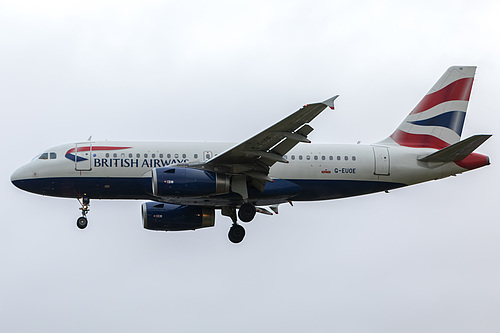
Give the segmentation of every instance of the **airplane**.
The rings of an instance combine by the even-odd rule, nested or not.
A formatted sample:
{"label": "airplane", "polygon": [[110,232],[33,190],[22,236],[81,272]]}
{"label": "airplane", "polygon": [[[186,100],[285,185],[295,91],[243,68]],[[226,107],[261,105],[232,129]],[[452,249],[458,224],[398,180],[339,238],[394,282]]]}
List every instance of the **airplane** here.
{"label": "airplane", "polygon": [[239,222],[251,222],[257,213],[271,215],[277,214],[279,205],[285,203],[336,199],[392,190],[401,187],[452,176],[490,164],[489,156],[473,152],[492,135],[476,135],[460,140],[476,70],[476,66],[453,66],[447,70],[392,134],[382,141],[372,144],[313,144],[307,137],[313,130],[309,123],[328,107],[334,110],[334,102],[338,95],[319,103],[307,104],[294,113],[245,141],[238,143],[121,142],[103,141],[87,141],[60,145],[46,150],[27,164],[15,170],[10,181],[20,189],[41,195],[79,199],[82,216],[77,219],[77,228],[86,229],[91,199],[126,199],[149,200],[141,205],[143,227],[148,230],[165,231],[193,230],[215,226],[215,211],[220,210],[222,215],[231,218],[232,222],[228,235],[230,242],[241,243],[246,231]]}

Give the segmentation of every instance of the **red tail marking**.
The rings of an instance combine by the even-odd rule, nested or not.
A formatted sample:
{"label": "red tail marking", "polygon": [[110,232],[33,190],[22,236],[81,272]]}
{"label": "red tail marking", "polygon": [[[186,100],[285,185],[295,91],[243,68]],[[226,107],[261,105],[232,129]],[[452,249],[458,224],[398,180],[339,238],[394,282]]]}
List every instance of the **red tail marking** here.
{"label": "red tail marking", "polygon": [[456,100],[468,101],[470,97],[473,82],[473,78],[464,78],[458,80],[451,83],[447,86],[433,93],[426,95],[418,104],[410,114],[414,114],[422,112],[427,110],[431,108],[444,102]]}
{"label": "red tail marking", "polygon": [[441,149],[450,145],[442,140],[438,138],[431,135],[419,134],[413,134],[405,132],[400,130],[396,130],[390,137],[396,142],[400,145],[403,146],[415,148],[430,148]]}
{"label": "red tail marking", "polygon": [[460,161],[454,162],[459,166],[466,169],[471,170],[490,164],[489,159],[489,157],[478,153],[473,153],[468,156],[462,160]]}

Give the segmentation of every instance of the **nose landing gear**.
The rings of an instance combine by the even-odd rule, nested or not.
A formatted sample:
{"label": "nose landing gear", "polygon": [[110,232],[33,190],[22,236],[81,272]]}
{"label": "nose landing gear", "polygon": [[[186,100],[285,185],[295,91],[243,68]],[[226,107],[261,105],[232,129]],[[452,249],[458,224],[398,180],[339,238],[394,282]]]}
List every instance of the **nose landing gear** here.
{"label": "nose landing gear", "polygon": [[78,200],[82,207],[78,209],[82,210],[82,216],[77,219],[77,227],[80,229],[84,229],[88,226],[88,221],[86,217],[87,214],[90,210],[90,198],[86,197],[82,197],[84,198],[79,198]]}
{"label": "nose landing gear", "polygon": [[88,221],[86,217],[84,216],[77,218],[77,223],[76,223],[78,228],[81,229],[85,229],[87,227],[88,223]]}

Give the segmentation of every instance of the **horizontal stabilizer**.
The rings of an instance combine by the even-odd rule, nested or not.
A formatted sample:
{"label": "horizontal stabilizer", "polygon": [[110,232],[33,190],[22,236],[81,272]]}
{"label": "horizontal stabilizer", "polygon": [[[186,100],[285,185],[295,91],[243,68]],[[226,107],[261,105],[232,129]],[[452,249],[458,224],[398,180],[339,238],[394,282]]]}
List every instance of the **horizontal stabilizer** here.
{"label": "horizontal stabilizer", "polygon": [[449,162],[460,161],[468,156],[488,139],[493,135],[475,135],[451,145],[429,155],[420,158],[417,160],[424,162]]}

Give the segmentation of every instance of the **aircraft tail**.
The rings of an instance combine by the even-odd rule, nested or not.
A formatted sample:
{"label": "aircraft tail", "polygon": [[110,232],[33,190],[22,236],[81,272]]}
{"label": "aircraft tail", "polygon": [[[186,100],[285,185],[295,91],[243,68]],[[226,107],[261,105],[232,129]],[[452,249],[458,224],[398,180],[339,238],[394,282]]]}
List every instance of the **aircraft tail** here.
{"label": "aircraft tail", "polygon": [[430,148],[441,149],[460,141],[462,131],[476,69],[476,66],[453,66],[448,69],[417,105],[400,125],[392,135],[381,143],[388,144],[395,144],[403,146],[419,148]]}

